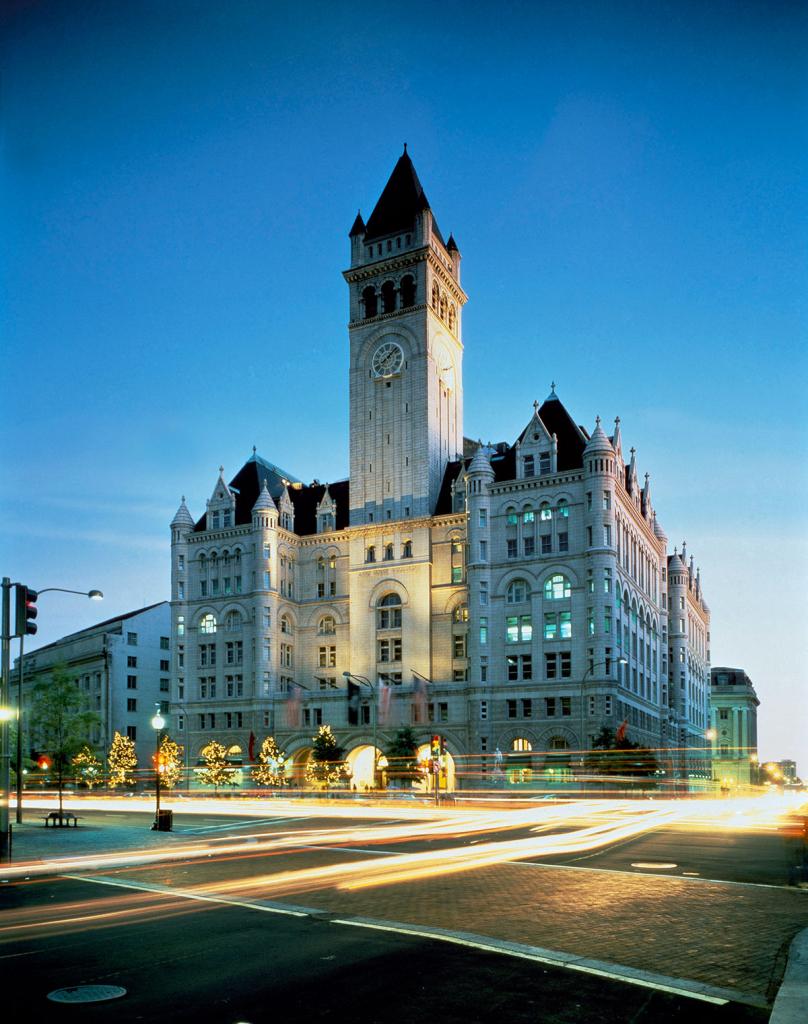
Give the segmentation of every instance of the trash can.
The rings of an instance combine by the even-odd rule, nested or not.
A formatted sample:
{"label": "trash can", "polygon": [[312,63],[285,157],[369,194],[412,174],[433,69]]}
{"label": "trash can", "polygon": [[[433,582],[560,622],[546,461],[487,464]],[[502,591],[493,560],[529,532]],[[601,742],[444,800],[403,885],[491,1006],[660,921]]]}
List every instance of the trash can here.
{"label": "trash can", "polygon": [[164,832],[172,831],[173,825],[173,811],[169,809],[162,809],[157,813],[156,830]]}

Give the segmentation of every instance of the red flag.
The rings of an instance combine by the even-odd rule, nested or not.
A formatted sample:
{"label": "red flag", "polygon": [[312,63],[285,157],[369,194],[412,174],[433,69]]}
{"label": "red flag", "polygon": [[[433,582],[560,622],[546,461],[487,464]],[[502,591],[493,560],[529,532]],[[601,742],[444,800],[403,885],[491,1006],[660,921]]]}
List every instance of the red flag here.
{"label": "red flag", "polygon": [[250,761],[254,762],[255,758],[254,754],[255,740],[255,734],[251,731],[249,739],[248,752]]}
{"label": "red flag", "polygon": [[287,702],[287,723],[290,728],[298,728],[300,716],[301,698],[300,687],[294,683],[289,684],[289,694]]}
{"label": "red flag", "polygon": [[615,742],[618,743],[625,739],[628,723],[628,719],[625,719],[618,728],[615,735]]}
{"label": "red flag", "polygon": [[416,676],[415,680],[414,697],[414,704],[418,711],[416,711],[416,721],[424,723],[426,720],[426,713],[428,680],[420,676]]}
{"label": "red flag", "polygon": [[380,679],[379,683],[378,708],[378,715],[379,723],[383,725],[387,724],[389,720],[392,690],[389,682]]}

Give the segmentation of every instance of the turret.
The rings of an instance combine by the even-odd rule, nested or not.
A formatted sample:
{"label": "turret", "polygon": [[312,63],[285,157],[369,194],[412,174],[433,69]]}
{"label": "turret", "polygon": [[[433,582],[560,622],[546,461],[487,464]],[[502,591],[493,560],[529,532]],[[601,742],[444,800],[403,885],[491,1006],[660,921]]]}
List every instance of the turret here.
{"label": "turret", "polygon": [[171,545],[172,553],[171,576],[171,588],[172,600],[179,601],[186,601],[187,583],[187,539],[194,527],[194,521],[186,505],[186,500],[184,494],[178,509],[171,523]]}
{"label": "turret", "polygon": [[206,526],[207,530],[216,530],[228,528],[234,525],[235,521],[236,497],[230,490],[224,476],[224,467],[220,465],[218,478],[211,497],[207,502]]}
{"label": "turret", "polygon": [[316,506],[316,514],[317,532],[320,533],[332,532],[336,527],[336,504],[331,496],[327,484],[324,493],[321,499]]}

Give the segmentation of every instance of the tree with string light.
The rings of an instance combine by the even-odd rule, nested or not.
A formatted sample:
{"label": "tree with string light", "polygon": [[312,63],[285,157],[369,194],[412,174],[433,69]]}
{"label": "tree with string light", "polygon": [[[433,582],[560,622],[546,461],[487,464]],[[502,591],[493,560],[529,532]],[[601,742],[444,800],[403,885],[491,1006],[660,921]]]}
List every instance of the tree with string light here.
{"label": "tree with string light", "polygon": [[102,781],[102,763],[89,745],[85,744],[71,759],[76,784],[85,786],[90,790]]}
{"label": "tree with string light", "polygon": [[205,763],[203,768],[197,771],[202,784],[213,786],[217,794],[219,786],[229,786],[234,785],[235,768],[227,762],[227,750],[220,742],[212,741],[202,749],[201,754]]}
{"label": "tree with string light", "polygon": [[134,786],[135,782],[134,773],[137,768],[138,761],[134,742],[128,737],[122,735],[116,730],[107,757],[109,768],[109,775],[108,784],[110,788]]}
{"label": "tree with string light", "polygon": [[347,781],[352,775],[351,768],[344,762],[344,748],[339,746],[329,725],[323,725],[319,728],[317,736],[313,738],[313,749],[311,757],[306,766],[305,776],[307,781],[326,789],[341,782]]}
{"label": "tree with string light", "polygon": [[274,738],[270,736],[263,741],[258,757],[258,763],[251,768],[252,779],[260,786],[281,787],[286,783],[286,754],[280,750]]}

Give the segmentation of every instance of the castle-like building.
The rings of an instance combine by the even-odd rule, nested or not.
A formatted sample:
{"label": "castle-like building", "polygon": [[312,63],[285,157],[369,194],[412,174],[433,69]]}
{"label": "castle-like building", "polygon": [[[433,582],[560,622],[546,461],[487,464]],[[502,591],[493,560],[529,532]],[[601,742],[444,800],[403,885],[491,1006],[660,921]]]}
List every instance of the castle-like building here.
{"label": "castle-like building", "polygon": [[444,238],[405,148],[367,223],[358,214],[350,232],[349,303],[350,479],[308,484],[254,453],[229,482],[221,469],[202,518],[194,519],[183,500],[171,524],[174,657],[171,712],[195,763],[203,746],[215,738],[246,763],[262,738],[272,733],[300,769],[320,724],[330,724],[354,769],[355,785],[373,783],[373,744],[381,755],[397,728],[408,724],[425,746],[436,732],[446,740],[448,787],[477,785],[486,776],[515,782],[568,776],[604,726],[623,730],[642,745],[667,750],[661,767],[680,775],[704,771],[709,692],[709,614],[698,573],[684,551],[668,556],[667,539],[653,509],[648,475],[639,477],[633,448],[625,459],[619,419],[608,436],[598,419],[592,434],[575,422],[553,389],[512,444],[477,445],[464,438],[461,254],[453,237]]}

